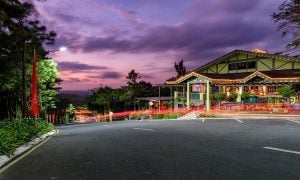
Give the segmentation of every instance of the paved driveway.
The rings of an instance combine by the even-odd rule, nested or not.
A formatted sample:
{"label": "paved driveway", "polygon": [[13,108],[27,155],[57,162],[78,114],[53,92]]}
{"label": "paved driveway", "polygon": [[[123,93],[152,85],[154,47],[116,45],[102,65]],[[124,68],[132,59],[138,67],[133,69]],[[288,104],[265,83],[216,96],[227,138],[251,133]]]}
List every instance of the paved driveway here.
{"label": "paved driveway", "polygon": [[131,121],[108,123],[78,125],[59,127],[60,133],[49,140],[24,158],[20,160],[0,174],[0,179],[35,179],[39,180],[48,179],[155,179],[283,179],[300,179],[300,120],[294,119],[272,119],[229,118],[225,119],[172,120],[166,121]]}

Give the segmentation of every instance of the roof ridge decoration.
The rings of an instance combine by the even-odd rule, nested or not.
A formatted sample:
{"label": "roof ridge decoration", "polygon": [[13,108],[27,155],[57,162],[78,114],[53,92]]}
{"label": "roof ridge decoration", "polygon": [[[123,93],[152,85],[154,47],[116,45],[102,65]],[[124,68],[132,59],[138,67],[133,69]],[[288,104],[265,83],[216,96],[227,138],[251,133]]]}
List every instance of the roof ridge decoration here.
{"label": "roof ridge decoration", "polygon": [[189,78],[194,76],[195,77],[200,78],[211,81],[212,79],[208,77],[205,76],[193,71],[190,72],[184,75],[173,81],[167,81],[166,84],[171,84],[180,83],[188,79],[189,79]]}
{"label": "roof ridge decoration", "polygon": [[253,78],[258,76],[259,77],[263,78],[264,79],[271,80],[272,78],[263,73],[259,71],[256,71],[251,74],[247,76],[240,81],[243,83],[245,83]]}
{"label": "roof ridge decoration", "polygon": [[205,69],[204,68],[210,67],[209,66],[219,62],[221,62],[225,60],[229,57],[236,54],[244,54],[253,55],[259,57],[263,57],[284,59],[292,61],[300,61],[300,58],[296,57],[293,57],[285,55],[271,54],[267,52],[265,53],[260,52],[256,51],[252,52],[253,51],[242,50],[236,49],[224,55],[213,60],[208,63],[197,68],[192,71],[196,71],[195,72]]}

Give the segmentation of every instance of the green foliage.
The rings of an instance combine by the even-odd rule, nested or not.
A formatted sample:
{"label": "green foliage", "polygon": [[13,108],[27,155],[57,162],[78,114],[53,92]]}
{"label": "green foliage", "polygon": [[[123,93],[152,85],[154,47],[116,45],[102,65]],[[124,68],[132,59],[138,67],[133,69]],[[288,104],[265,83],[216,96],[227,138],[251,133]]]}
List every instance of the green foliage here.
{"label": "green foliage", "polygon": [[163,119],[177,119],[178,115],[177,113],[168,113],[170,114],[165,114],[163,115]]}
{"label": "green foliage", "polygon": [[250,95],[250,93],[246,91],[243,91],[241,95],[241,99],[244,100],[246,100]]}
{"label": "green foliage", "polygon": [[230,94],[227,100],[231,102],[235,102],[238,95],[237,93],[232,91],[231,93],[230,91]]}
{"label": "green foliage", "polygon": [[[126,78],[130,81],[127,82],[128,85],[120,88],[114,89],[106,86],[97,88],[93,90],[93,94],[88,101],[88,108],[91,110],[95,110],[101,113],[106,113],[109,111],[117,112],[127,110],[133,110],[137,102],[136,98],[141,97],[147,97],[158,96],[158,87],[154,86],[150,83],[142,80],[138,81],[141,76],[135,70],[131,70]],[[161,88],[161,96],[165,95],[169,93],[169,90],[166,88]],[[148,101],[146,105],[145,102],[140,102],[140,108],[148,108]]]}
{"label": "green foliage", "polygon": [[38,73],[39,90],[40,96],[40,103],[42,111],[46,113],[56,108],[56,105],[58,101],[58,93],[56,89],[53,87],[56,85],[56,81],[59,75],[57,68],[57,64],[52,60],[43,60],[38,62],[38,69],[37,67]]}
{"label": "green foliage", "polygon": [[275,22],[279,22],[279,24],[278,29],[282,31],[282,35],[284,36],[288,34],[292,34],[293,38],[292,42],[287,45],[288,48],[293,47],[297,48],[300,44],[300,17],[300,1],[298,0],[286,0],[279,6],[278,11],[279,12],[273,13],[272,18],[273,18]]}
{"label": "green foliage", "polygon": [[166,101],[166,107],[169,108],[173,108],[174,104],[173,101]]}
{"label": "green foliage", "polygon": [[180,114],[178,113],[158,113],[154,114],[142,113],[133,113],[129,115],[129,119],[178,119],[176,118],[180,116]]}
{"label": "green foliage", "polygon": [[[44,44],[50,44],[54,43],[56,33],[52,31],[48,31],[46,27],[41,24],[32,14],[34,11],[34,6],[30,3],[19,0],[0,0],[0,55],[0,109],[0,118],[11,119],[16,117],[17,111],[20,108],[22,96],[22,77],[26,78],[25,82],[27,89],[27,99],[29,95],[29,91],[31,75],[31,71],[33,56],[33,49],[36,49],[40,58],[46,57],[46,52],[43,47]],[[23,64],[27,70],[24,77],[23,74]]]}
{"label": "green foliage", "polygon": [[214,95],[213,93],[213,98],[219,101],[224,100],[226,95],[224,94],[226,93],[215,93]]}
{"label": "green foliage", "polygon": [[294,91],[296,90],[291,87],[282,87],[278,89],[278,93],[283,97],[287,99],[290,99],[290,97],[295,96],[296,92]]}
{"label": "green foliage", "polygon": [[44,122],[36,122],[35,124],[34,120],[16,120],[12,121],[0,121],[0,155],[11,155],[17,147],[29,141],[36,136],[42,134],[46,133],[54,129],[53,125],[43,121]]}
{"label": "green foliage", "polygon": [[152,119],[163,119],[164,115],[165,114],[153,114],[152,117]]}
{"label": "green foliage", "polygon": [[[115,112],[121,103],[119,102],[123,102],[126,101],[127,98],[126,93],[127,92],[122,89],[113,89],[107,86],[103,87],[100,87],[94,90],[92,95],[88,102],[88,106],[90,110],[95,110],[102,113],[106,113],[110,111],[111,111]],[[122,104],[121,107],[123,107]]]}
{"label": "green foliage", "polygon": [[142,119],[145,115],[142,113],[132,113],[129,115],[129,119]]}

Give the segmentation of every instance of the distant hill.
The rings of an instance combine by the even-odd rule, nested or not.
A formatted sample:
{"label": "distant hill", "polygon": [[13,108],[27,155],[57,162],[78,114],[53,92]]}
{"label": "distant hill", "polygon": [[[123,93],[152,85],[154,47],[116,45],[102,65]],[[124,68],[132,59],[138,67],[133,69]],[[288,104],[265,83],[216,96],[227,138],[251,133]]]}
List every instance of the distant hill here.
{"label": "distant hill", "polygon": [[81,106],[85,104],[86,104],[88,97],[92,94],[91,92],[86,90],[87,91],[73,90],[61,90],[59,93],[59,98],[61,103],[68,104],[72,104],[76,107]]}
{"label": "distant hill", "polygon": [[88,96],[92,95],[92,92],[89,90],[60,90],[60,92],[58,93],[63,94],[69,94],[83,96]]}

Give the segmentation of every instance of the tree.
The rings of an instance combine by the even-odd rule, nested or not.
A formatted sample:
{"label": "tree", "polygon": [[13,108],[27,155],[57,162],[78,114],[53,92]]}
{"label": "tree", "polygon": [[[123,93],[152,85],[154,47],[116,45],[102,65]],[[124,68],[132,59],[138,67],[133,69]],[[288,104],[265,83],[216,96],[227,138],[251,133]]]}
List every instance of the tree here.
{"label": "tree", "polygon": [[290,87],[282,87],[278,89],[278,93],[287,101],[288,105],[290,105],[290,99],[293,95],[294,97],[296,93],[294,88]]}
{"label": "tree", "polygon": [[213,94],[213,98],[217,100],[218,100],[219,104],[218,102],[219,106],[219,110],[220,109],[221,101],[224,100],[226,95],[224,94],[226,93],[215,93],[217,94]]}
{"label": "tree", "polygon": [[25,69],[29,69],[32,64],[33,54],[33,49],[36,49],[40,57],[42,58],[47,54],[43,47],[43,44],[50,44],[54,43],[56,33],[52,31],[48,32],[46,27],[44,26],[31,15],[34,10],[33,4],[18,0],[0,0],[0,55],[0,96],[3,98],[0,98],[0,118],[13,118],[19,116],[19,112],[21,101],[23,101],[29,94],[24,91],[26,88],[30,86],[30,73],[26,73]]}
{"label": "tree", "polygon": [[243,102],[247,100],[250,95],[250,93],[246,91],[243,91],[241,95],[241,98]]}
{"label": "tree", "polygon": [[183,63],[183,60],[180,60],[178,64],[175,62],[174,66],[177,73],[177,76],[181,76],[185,74],[187,73],[185,72],[187,72],[185,67]]}
{"label": "tree", "polygon": [[133,69],[127,74],[129,75],[125,77],[129,80],[128,81],[127,84],[130,85],[134,85],[138,83],[138,80],[142,77],[138,74],[140,73],[135,72],[135,70]]}
{"label": "tree", "polygon": [[57,64],[52,60],[42,60],[38,62],[38,77],[39,87],[40,101],[41,109],[44,115],[48,114],[46,113],[51,113],[56,109],[58,101],[58,92],[55,86],[58,80],[57,81],[59,74],[57,68]]}
{"label": "tree", "polygon": [[274,21],[279,23],[278,29],[283,32],[282,33],[283,37],[284,36],[288,34],[292,34],[293,38],[292,42],[287,45],[287,48],[292,48],[290,47],[298,48],[300,44],[300,1],[298,0],[285,0],[278,8],[278,12],[274,13],[273,13],[272,17]]}

